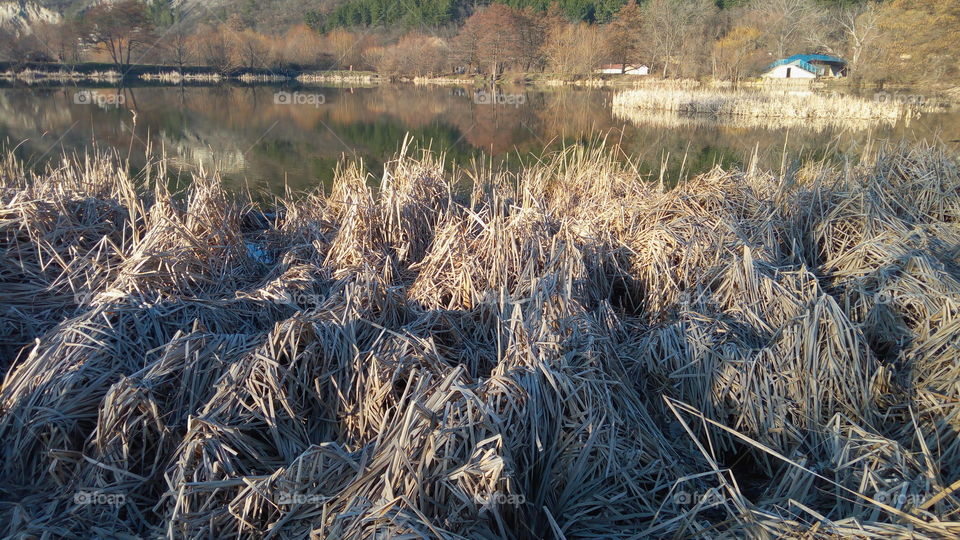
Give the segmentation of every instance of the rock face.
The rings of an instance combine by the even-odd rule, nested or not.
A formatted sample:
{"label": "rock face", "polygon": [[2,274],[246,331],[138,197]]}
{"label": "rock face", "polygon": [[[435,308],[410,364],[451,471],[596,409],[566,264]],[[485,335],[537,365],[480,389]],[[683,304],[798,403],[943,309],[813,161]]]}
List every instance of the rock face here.
{"label": "rock face", "polygon": [[[254,20],[258,29],[270,31],[285,31],[289,26],[302,23],[305,11],[320,9],[329,4],[331,0],[274,0],[255,2],[248,0],[171,0],[172,5],[182,10],[186,18],[193,22],[206,22],[220,23],[225,17],[222,13],[246,13],[248,17]],[[0,30],[11,30],[18,34],[30,31],[31,26],[42,21],[60,21],[64,16],[72,17],[82,13],[98,3],[113,3],[121,0],[0,0]]]}
{"label": "rock face", "polygon": [[55,23],[61,21],[61,15],[55,11],[45,8],[34,2],[26,1],[9,2],[0,2],[0,29],[11,30],[17,34],[30,33],[33,25],[43,22]]}

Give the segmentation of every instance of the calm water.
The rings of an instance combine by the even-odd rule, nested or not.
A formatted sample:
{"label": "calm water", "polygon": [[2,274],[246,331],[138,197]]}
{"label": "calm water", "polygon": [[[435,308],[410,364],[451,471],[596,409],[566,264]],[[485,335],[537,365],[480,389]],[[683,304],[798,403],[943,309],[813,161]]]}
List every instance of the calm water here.
{"label": "calm water", "polygon": [[670,180],[711,168],[714,164],[743,165],[756,150],[761,166],[779,170],[785,158],[791,163],[812,159],[842,159],[857,152],[866,145],[888,139],[941,140],[955,146],[960,138],[960,113],[934,114],[894,126],[857,127],[747,128],[704,122],[670,122],[657,117],[628,120],[615,117],[610,106],[612,91],[591,89],[521,90],[523,97],[504,104],[475,103],[473,88],[390,86],[371,88],[298,88],[299,98],[290,89],[278,104],[276,87],[149,87],[122,90],[103,89],[83,91],[76,88],[35,89],[13,88],[0,89],[0,141],[21,145],[16,152],[35,164],[96,145],[115,147],[138,163],[148,145],[170,157],[177,167],[219,169],[230,183],[247,183],[279,191],[285,182],[298,189],[329,182],[335,166],[344,155],[363,159],[374,172],[395,153],[407,132],[420,144],[446,153],[450,162],[468,163],[473,159],[491,157],[509,167],[564,144],[581,144],[601,136],[620,144],[626,155],[640,164],[643,173],[658,174],[662,167]]}

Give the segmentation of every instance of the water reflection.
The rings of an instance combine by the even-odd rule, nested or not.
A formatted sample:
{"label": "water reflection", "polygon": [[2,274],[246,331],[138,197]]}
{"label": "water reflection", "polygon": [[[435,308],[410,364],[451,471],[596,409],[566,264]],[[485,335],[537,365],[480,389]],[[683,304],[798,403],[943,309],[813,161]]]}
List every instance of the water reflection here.
{"label": "water reflection", "polygon": [[[421,144],[446,153],[451,162],[464,164],[488,156],[509,167],[548,148],[604,137],[621,145],[626,156],[638,161],[643,172],[655,175],[664,167],[668,179],[709,169],[716,164],[743,165],[756,150],[761,167],[780,168],[785,151],[789,160],[844,157],[873,141],[887,139],[960,140],[960,114],[929,115],[906,124],[860,129],[824,126],[766,126],[726,124],[649,115],[648,119],[617,117],[611,110],[612,91],[569,87],[546,90],[509,89],[526,94],[521,103],[477,103],[473,88],[406,86],[363,88],[305,87],[294,89],[222,86],[218,87],[150,87],[129,89],[11,88],[0,90],[0,137],[15,144],[25,141],[16,151],[35,163],[68,152],[81,152],[95,142],[100,147],[115,147],[137,165],[148,146],[185,168],[219,169],[231,182],[249,182],[281,189],[284,183],[299,189],[330,181],[336,162],[345,155],[361,158],[375,170],[394,154],[408,132]],[[278,98],[278,92],[301,93],[297,100]],[[78,98],[78,92],[87,92],[87,98]]]}

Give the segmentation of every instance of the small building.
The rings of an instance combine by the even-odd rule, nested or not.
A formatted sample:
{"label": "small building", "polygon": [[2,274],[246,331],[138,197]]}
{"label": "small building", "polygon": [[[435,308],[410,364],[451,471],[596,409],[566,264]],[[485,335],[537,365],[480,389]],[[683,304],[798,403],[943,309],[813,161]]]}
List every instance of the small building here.
{"label": "small building", "polygon": [[643,76],[649,74],[649,67],[645,65],[621,64],[607,64],[593,71],[597,74],[615,74],[638,75]]}
{"label": "small building", "polygon": [[835,78],[845,77],[847,73],[847,63],[842,59],[828,55],[800,54],[776,61],[768,67],[763,75],[764,78],[785,79],[796,79]]}

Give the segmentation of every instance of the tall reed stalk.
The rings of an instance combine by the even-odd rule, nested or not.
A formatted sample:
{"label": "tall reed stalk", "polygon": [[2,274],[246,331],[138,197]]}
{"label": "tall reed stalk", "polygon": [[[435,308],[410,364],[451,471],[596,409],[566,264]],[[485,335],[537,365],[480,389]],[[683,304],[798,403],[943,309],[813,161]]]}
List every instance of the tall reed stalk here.
{"label": "tall reed stalk", "polygon": [[945,538],[960,535],[960,385],[960,173],[957,162],[938,147],[890,147],[843,169],[822,163],[784,174],[717,169],[668,190],[647,183],[611,149],[573,147],[515,173],[445,172],[442,157],[405,146],[373,189],[362,164],[342,164],[332,190],[287,195],[264,207],[226,193],[216,176],[197,176],[183,194],[167,191],[162,159],[132,176],[115,156],[74,157],[35,175],[10,153],[0,161],[0,359],[8,368],[0,390],[0,534],[6,537],[506,538],[775,537]]}

